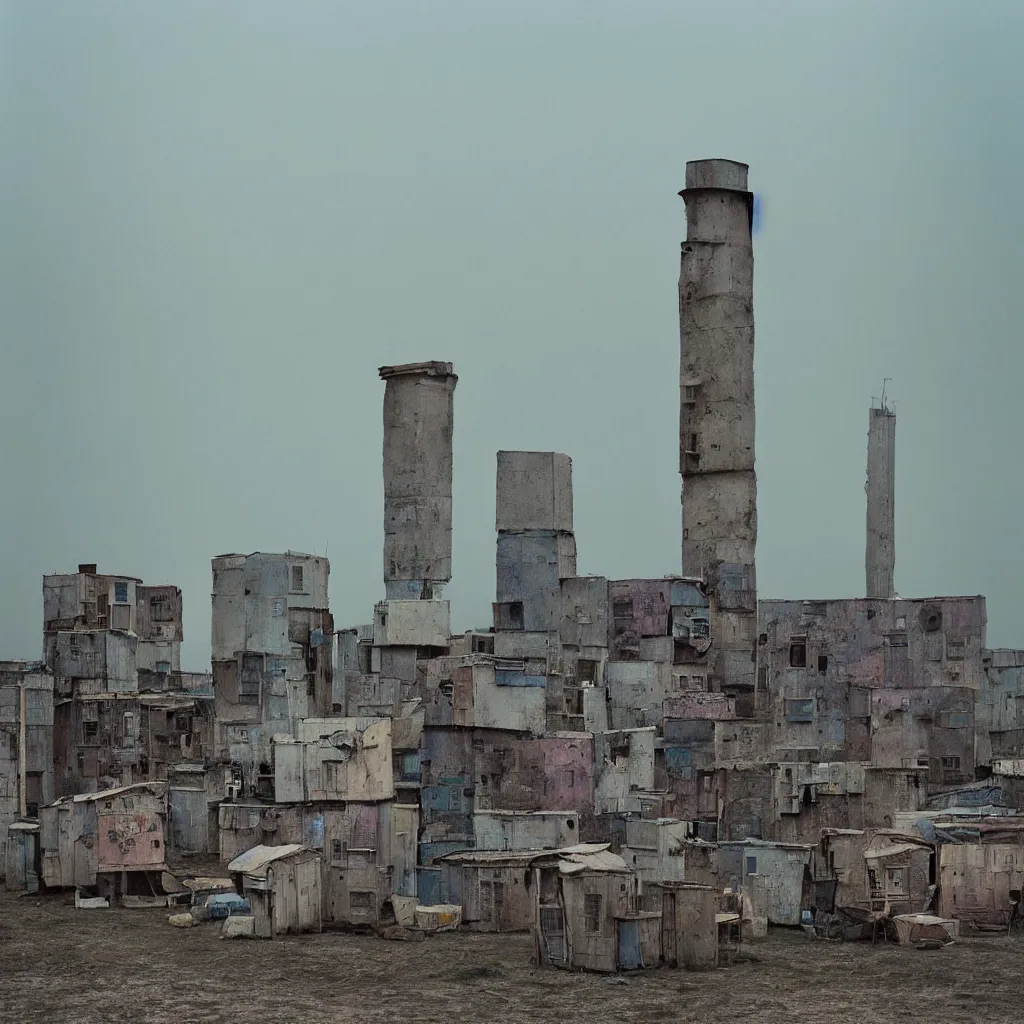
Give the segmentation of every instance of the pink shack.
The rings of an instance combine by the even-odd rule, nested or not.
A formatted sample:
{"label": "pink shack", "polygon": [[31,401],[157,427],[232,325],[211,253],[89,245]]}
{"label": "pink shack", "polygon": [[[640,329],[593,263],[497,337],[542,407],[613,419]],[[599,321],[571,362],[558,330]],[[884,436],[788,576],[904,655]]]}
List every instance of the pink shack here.
{"label": "pink shack", "polygon": [[95,887],[100,895],[150,895],[160,891],[160,873],[165,871],[166,782],[149,782],[63,798],[39,810],[44,883],[51,887]]}

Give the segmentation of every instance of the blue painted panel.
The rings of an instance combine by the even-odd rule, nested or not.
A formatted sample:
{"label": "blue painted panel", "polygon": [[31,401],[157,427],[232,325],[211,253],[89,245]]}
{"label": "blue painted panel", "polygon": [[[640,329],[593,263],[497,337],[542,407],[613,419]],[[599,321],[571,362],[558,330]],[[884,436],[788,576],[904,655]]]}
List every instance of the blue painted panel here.
{"label": "blue painted panel", "polygon": [[664,752],[668,774],[687,781],[693,777],[692,760],[692,751],[686,747],[665,747]]}
{"label": "blue painted panel", "polygon": [[691,766],[692,762],[692,754],[690,748],[686,747],[666,747],[665,750],[666,759],[670,765],[681,767]]}
{"label": "blue painted panel", "polygon": [[623,970],[637,969],[643,966],[640,948],[639,921],[618,921],[618,969]]}
{"label": "blue painted panel", "polygon": [[527,675],[522,672],[503,670],[495,670],[495,681],[497,686],[520,687],[530,687],[545,688],[547,684],[546,676]]}
{"label": "blue painted panel", "polygon": [[450,788],[446,786],[429,786],[421,788],[421,807],[425,810],[447,812],[450,808]]}
{"label": "blue painted panel", "polygon": [[460,864],[447,864],[442,868],[441,885],[441,894],[442,902],[455,905],[462,905],[462,868]]}
{"label": "blue painted panel", "polygon": [[438,905],[441,901],[441,871],[437,868],[418,867],[417,872],[417,897],[420,905],[425,906]]}
{"label": "blue painted panel", "polygon": [[419,844],[420,860],[422,865],[431,865],[436,858],[452,853],[472,849],[474,844],[468,840],[453,840],[442,842],[425,842]]}
{"label": "blue painted panel", "polygon": [[813,698],[807,699],[790,699],[786,701],[786,709],[785,718],[786,722],[805,723],[814,722],[814,706],[815,702]]}
{"label": "blue painted panel", "polygon": [[408,753],[400,756],[399,773],[399,781],[412,782],[419,781],[421,773],[420,760],[420,755],[418,751]]}
{"label": "blue painted panel", "polygon": [[690,582],[677,580],[671,584],[670,595],[670,606],[692,608],[709,607],[709,599],[701,593],[696,584]]}

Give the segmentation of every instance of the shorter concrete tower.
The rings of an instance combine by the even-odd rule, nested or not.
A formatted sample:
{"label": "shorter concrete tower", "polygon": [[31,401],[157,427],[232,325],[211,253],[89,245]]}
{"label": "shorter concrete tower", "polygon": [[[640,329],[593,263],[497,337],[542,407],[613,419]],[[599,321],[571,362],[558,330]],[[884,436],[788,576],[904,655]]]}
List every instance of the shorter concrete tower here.
{"label": "shorter concrete tower", "polygon": [[895,558],[894,535],[895,433],[896,414],[886,406],[884,395],[880,406],[871,408],[869,414],[868,448],[866,492],[867,497],[866,568],[866,597],[878,599],[890,599],[894,597],[894,568]]}

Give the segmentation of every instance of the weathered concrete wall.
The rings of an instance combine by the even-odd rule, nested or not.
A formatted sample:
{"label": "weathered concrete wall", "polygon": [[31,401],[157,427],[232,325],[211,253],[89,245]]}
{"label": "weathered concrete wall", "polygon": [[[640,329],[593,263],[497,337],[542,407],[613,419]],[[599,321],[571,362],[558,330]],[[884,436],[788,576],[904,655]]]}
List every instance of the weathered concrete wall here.
{"label": "weathered concrete wall", "polygon": [[56,574],[43,577],[44,632],[49,633],[64,630],[112,629],[135,632],[137,628],[137,587],[142,581],[132,577],[103,575],[96,573],[94,565],[76,574]]}
{"label": "weathered concrete wall", "polygon": [[753,254],[751,240],[751,194],[747,189],[747,165],[726,160],[688,162],[686,172],[687,237],[682,247],[679,299],[681,349],[680,372],[680,470],[682,477],[682,561],[685,574],[703,577],[708,584],[713,642],[710,678],[714,689],[752,690],[755,685],[756,586],[754,566],[757,526],[754,457],[754,387]]}
{"label": "weathered concrete wall", "polygon": [[568,455],[550,452],[498,451],[497,456],[496,493],[496,528],[498,532],[507,531],[516,532],[533,530],[573,532],[572,460]]}
{"label": "weathered concrete wall", "polygon": [[1014,759],[1024,757],[1024,651],[1000,649],[987,651],[984,655],[984,678],[976,709],[976,764],[989,765],[995,759]]}
{"label": "weathered concrete wall", "polygon": [[476,848],[482,850],[524,850],[557,849],[579,843],[579,814],[575,809],[561,811],[541,811],[527,812],[500,810],[476,811],[473,816]]}
{"label": "weathered concrete wall", "polygon": [[[0,865],[4,864],[8,825],[22,814],[38,816],[39,808],[54,801],[54,730],[53,677],[41,663],[13,662],[0,662]],[[24,792],[21,786],[24,771]]]}
{"label": "weathered concrete wall", "polygon": [[140,586],[136,587],[137,623],[136,631],[141,641],[183,641],[182,612],[182,594],[180,589],[171,585],[151,586]]}
{"label": "weathered concrete wall", "polygon": [[899,768],[919,758],[936,759],[930,775],[933,785],[973,775],[975,737],[974,696],[982,696],[986,613],[983,597],[906,600],[770,601],[760,602],[760,668],[771,725],[769,756],[775,760],[872,761],[880,766]]}
{"label": "weathered concrete wall", "polygon": [[644,661],[611,662],[605,665],[605,683],[607,688],[610,725],[613,730],[644,728],[650,726],[660,727],[663,719],[663,707],[671,677],[670,664]]}
{"label": "weathered concrete wall", "polygon": [[[374,623],[374,644],[378,649],[393,646],[405,648],[428,647],[443,648],[447,646],[450,629],[450,606],[448,601],[426,600],[390,600],[377,603],[375,608]],[[391,675],[380,668],[382,674]]]}
{"label": "weathered concrete wall", "polygon": [[562,614],[560,632],[562,644],[580,647],[590,647],[607,648],[610,623],[609,612],[608,580],[604,577],[571,577],[561,580]]}
{"label": "weathered concrete wall", "polygon": [[884,406],[870,409],[869,420],[866,493],[867,501],[866,572],[866,594],[867,598],[888,599],[894,596],[894,567],[895,561],[894,528],[895,452],[895,413]]}
{"label": "weathered concrete wall", "polygon": [[430,584],[447,582],[451,577],[453,397],[457,379],[450,362],[426,362],[379,368],[379,375],[385,381],[383,459],[384,489],[384,576],[386,583],[419,582],[424,588],[420,594],[394,592],[394,597],[433,597]]}
{"label": "weathered concrete wall", "polygon": [[292,640],[290,622],[299,617],[289,613],[305,611],[325,611],[329,608],[328,597],[329,564],[328,559],[301,553],[272,554],[258,552],[248,555],[229,554],[212,559],[213,582],[212,603],[212,661],[231,661],[239,652],[290,655]]}

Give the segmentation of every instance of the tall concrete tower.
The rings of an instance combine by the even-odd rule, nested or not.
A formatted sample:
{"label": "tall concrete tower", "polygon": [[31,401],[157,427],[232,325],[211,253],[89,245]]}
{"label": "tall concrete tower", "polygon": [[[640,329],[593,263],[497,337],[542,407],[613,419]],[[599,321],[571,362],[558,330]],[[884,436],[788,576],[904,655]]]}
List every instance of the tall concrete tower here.
{"label": "tall concrete tower", "polygon": [[687,236],[682,248],[679,299],[681,348],[680,373],[680,472],[682,476],[682,558],[684,575],[704,577],[708,587],[713,645],[709,657],[709,686],[738,695],[745,713],[753,712],[757,623],[755,556],[757,530],[755,456],[753,261],[751,234],[753,198],[747,187],[748,165],[724,159],[691,161],[686,165],[686,188],[680,193],[686,204]]}
{"label": "tall concrete tower", "polygon": [[384,576],[388,600],[432,600],[451,577],[453,394],[458,379],[451,363],[434,361],[379,368],[379,375],[385,382],[383,413],[383,471],[385,498],[384,521]]}
{"label": "tall concrete tower", "polygon": [[895,558],[894,535],[895,437],[896,414],[887,407],[883,396],[880,406],[870,408],[869,415],[868,448],[866,492],[867,498],[866,573],[866,594],[867,598],[890,599],[894,597],[894,568]]}

